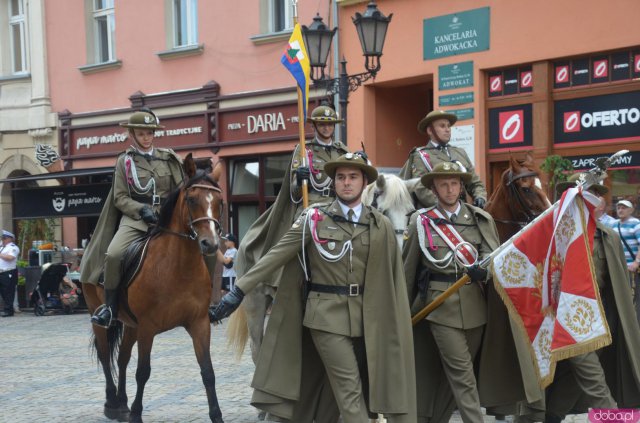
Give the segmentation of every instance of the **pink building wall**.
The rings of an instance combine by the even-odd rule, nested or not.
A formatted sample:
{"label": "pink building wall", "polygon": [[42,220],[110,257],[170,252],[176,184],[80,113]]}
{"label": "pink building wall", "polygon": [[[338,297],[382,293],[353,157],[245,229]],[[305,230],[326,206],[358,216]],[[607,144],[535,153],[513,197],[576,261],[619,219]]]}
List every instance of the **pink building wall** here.
{"label": "pink building wall", "polygon": [[[85,75],[77,69],[87,64],[84,0],[65,0],[65,8],[55,2],[46,2],[47,38],[52,105],[52,109],[57,112],[67,109],[74,113],[129,106],[128,96],[139,90],[147,94],[201,87],[210,80],[220,83],[220,95],[293,86],[292,79],[279,62],[287,39],[256,46],[250,37],[260,34],[258,0],[230,1],[198,0],[198,41],[205,45],[202,55],[165,60],[160,59],[155,53],[167,50],[164,20],[164,2],[159,0],[115,1],[116,39],[116,58],[122,61],[122,67]],[[317,10],[310,10],[308,2],[300,2],[300,21],[309,24]],[[312,5],[327,11],[327,0],[322,0]]]}

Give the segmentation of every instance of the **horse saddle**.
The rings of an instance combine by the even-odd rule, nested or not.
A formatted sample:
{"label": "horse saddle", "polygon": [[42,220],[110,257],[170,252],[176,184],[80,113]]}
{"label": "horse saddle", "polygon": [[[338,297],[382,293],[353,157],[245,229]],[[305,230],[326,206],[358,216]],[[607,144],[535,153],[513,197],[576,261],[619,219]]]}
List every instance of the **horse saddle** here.
{"label": "horse saddle", "polygon": [[129,286],[132,282],[137,274],[140,270],[147,252],[148,243],[151,237],[148,233],[132,242],[127,248],[123,256],[121,266],[121,280],[124,284],[123,286]]}

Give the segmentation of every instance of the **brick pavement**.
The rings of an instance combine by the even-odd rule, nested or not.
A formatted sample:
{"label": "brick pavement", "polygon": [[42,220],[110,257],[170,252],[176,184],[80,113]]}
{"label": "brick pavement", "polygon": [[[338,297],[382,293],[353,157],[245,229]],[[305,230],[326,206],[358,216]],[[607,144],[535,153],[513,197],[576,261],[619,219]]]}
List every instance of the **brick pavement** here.
{"label": "brick pavement", "polygon": [[[104,399],[104,383],[101,369],[90,355],[89,342],[91,332],[88,315],[79,310],[73,315],[58,314],[36,317],[31,312],[25,311],[12,318],[0,318],[0,423],[55,422],[94,423],[112,422],[102,415]],[[147,422],[209,422],[207,400],[190,339],[185,330],[179,328],[157,336],[154,343],[151,361],[151,376],[145,388],[143,418]],[[211,347],[219,399],[225,423],[252,423],[257,421],[257,411],[248,403],[251,395],[250,383],[253,367],[248,347],[240,361],[236,362],[226,345],[225,324],[213,328]],[[130,403],[135,395],[135,367],[137,352],[134,346],[133,356],[128,371],[127,390]],[[565,422],[584,423],[586,418],[571,419]],[[450,422],[461,422],[459,416],[454,416]],[[493,422],[493,417],[486,417],[485,422]]]}

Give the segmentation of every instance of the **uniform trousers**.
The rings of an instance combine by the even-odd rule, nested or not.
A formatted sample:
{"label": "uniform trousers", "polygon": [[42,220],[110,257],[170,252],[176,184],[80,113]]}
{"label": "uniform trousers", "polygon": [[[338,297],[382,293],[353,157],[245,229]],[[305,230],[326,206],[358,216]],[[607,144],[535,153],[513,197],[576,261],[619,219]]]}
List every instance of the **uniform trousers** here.
{"label": "uniform trousers", "polygon": [[127,248],[132,242],[141,237],[146,233],[135,228],[125,225],[121,225],[116,232],[111,242],[108,247],[105,258],[104,275],[104,285],[105,289],[114,290],[118,288],[122,276],[121,271],[121,265],[122,258]]}
{"label": "uniform trousers", "polygon": [[4,304],[4,311],[8,314],[14,314],[14,301],[17,283],[18,276],[17,269],[7,271],[0,273],[0,293],[2,297]]}
{"label": "uniform trousers", "polygon": [[439,350],[444,372],[448,380],[463,422],[468,423],[482,422],[483,420],[473,363],[481,345],[484,325],[470,329],[460,329],[429,322],[431,331]]}
{"label": "uniform trousers", "polygon": [[334,394],[344,423],[367,423],[369,418],[364,396],[361,376],[354,346],[354,338],[318,330],[310,329],[312,339],[326,370],[332,390]]}
{"label": "uniform trousers", "polygon": [[588,397],[589,407],[594,408],[616,408],[617,404],[613,398],[606,382],[605,377],[600,361],[596,352],[590,352],[585,354],[580,355],[567,359],[570,368],[574,378],[569,375],[562,377],[556,376],[556,381],[547,389],[546,400],[546,407],[547,413],[553,416],[564,418],[571,410],[574,401],[567,401],[566,395],[574,390],[578,389]]}

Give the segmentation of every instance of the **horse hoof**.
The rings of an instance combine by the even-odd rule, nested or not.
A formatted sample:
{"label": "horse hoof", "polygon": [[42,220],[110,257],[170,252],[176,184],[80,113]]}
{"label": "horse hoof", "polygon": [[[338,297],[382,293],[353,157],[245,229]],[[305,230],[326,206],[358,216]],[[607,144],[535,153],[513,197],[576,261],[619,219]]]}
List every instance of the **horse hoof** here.
{"label": "horse hoof", "polygon": [[116,420],[120,422],[125,422],[129,421],[129,410],[126,405],[117,407],[109,407],[105,405],[104,410],[104,415],[108,418],[112,420]]}
{"label": "horse hoof", "polygon": [[214,417],[216,418],[212,418],[212,423],[224,423],[223,419],[221,418],[223,417]]}
{"label": "horse hoof", "polygon": [[141,416],[134,416],[130,414],[129,419],[129,423],[143,423]]}
{"label": "horse hoof", "polygon": [[260,421],[264,421],[266,417],[266,413],[265,411],[261,411],[258,415],[258,420]]}

